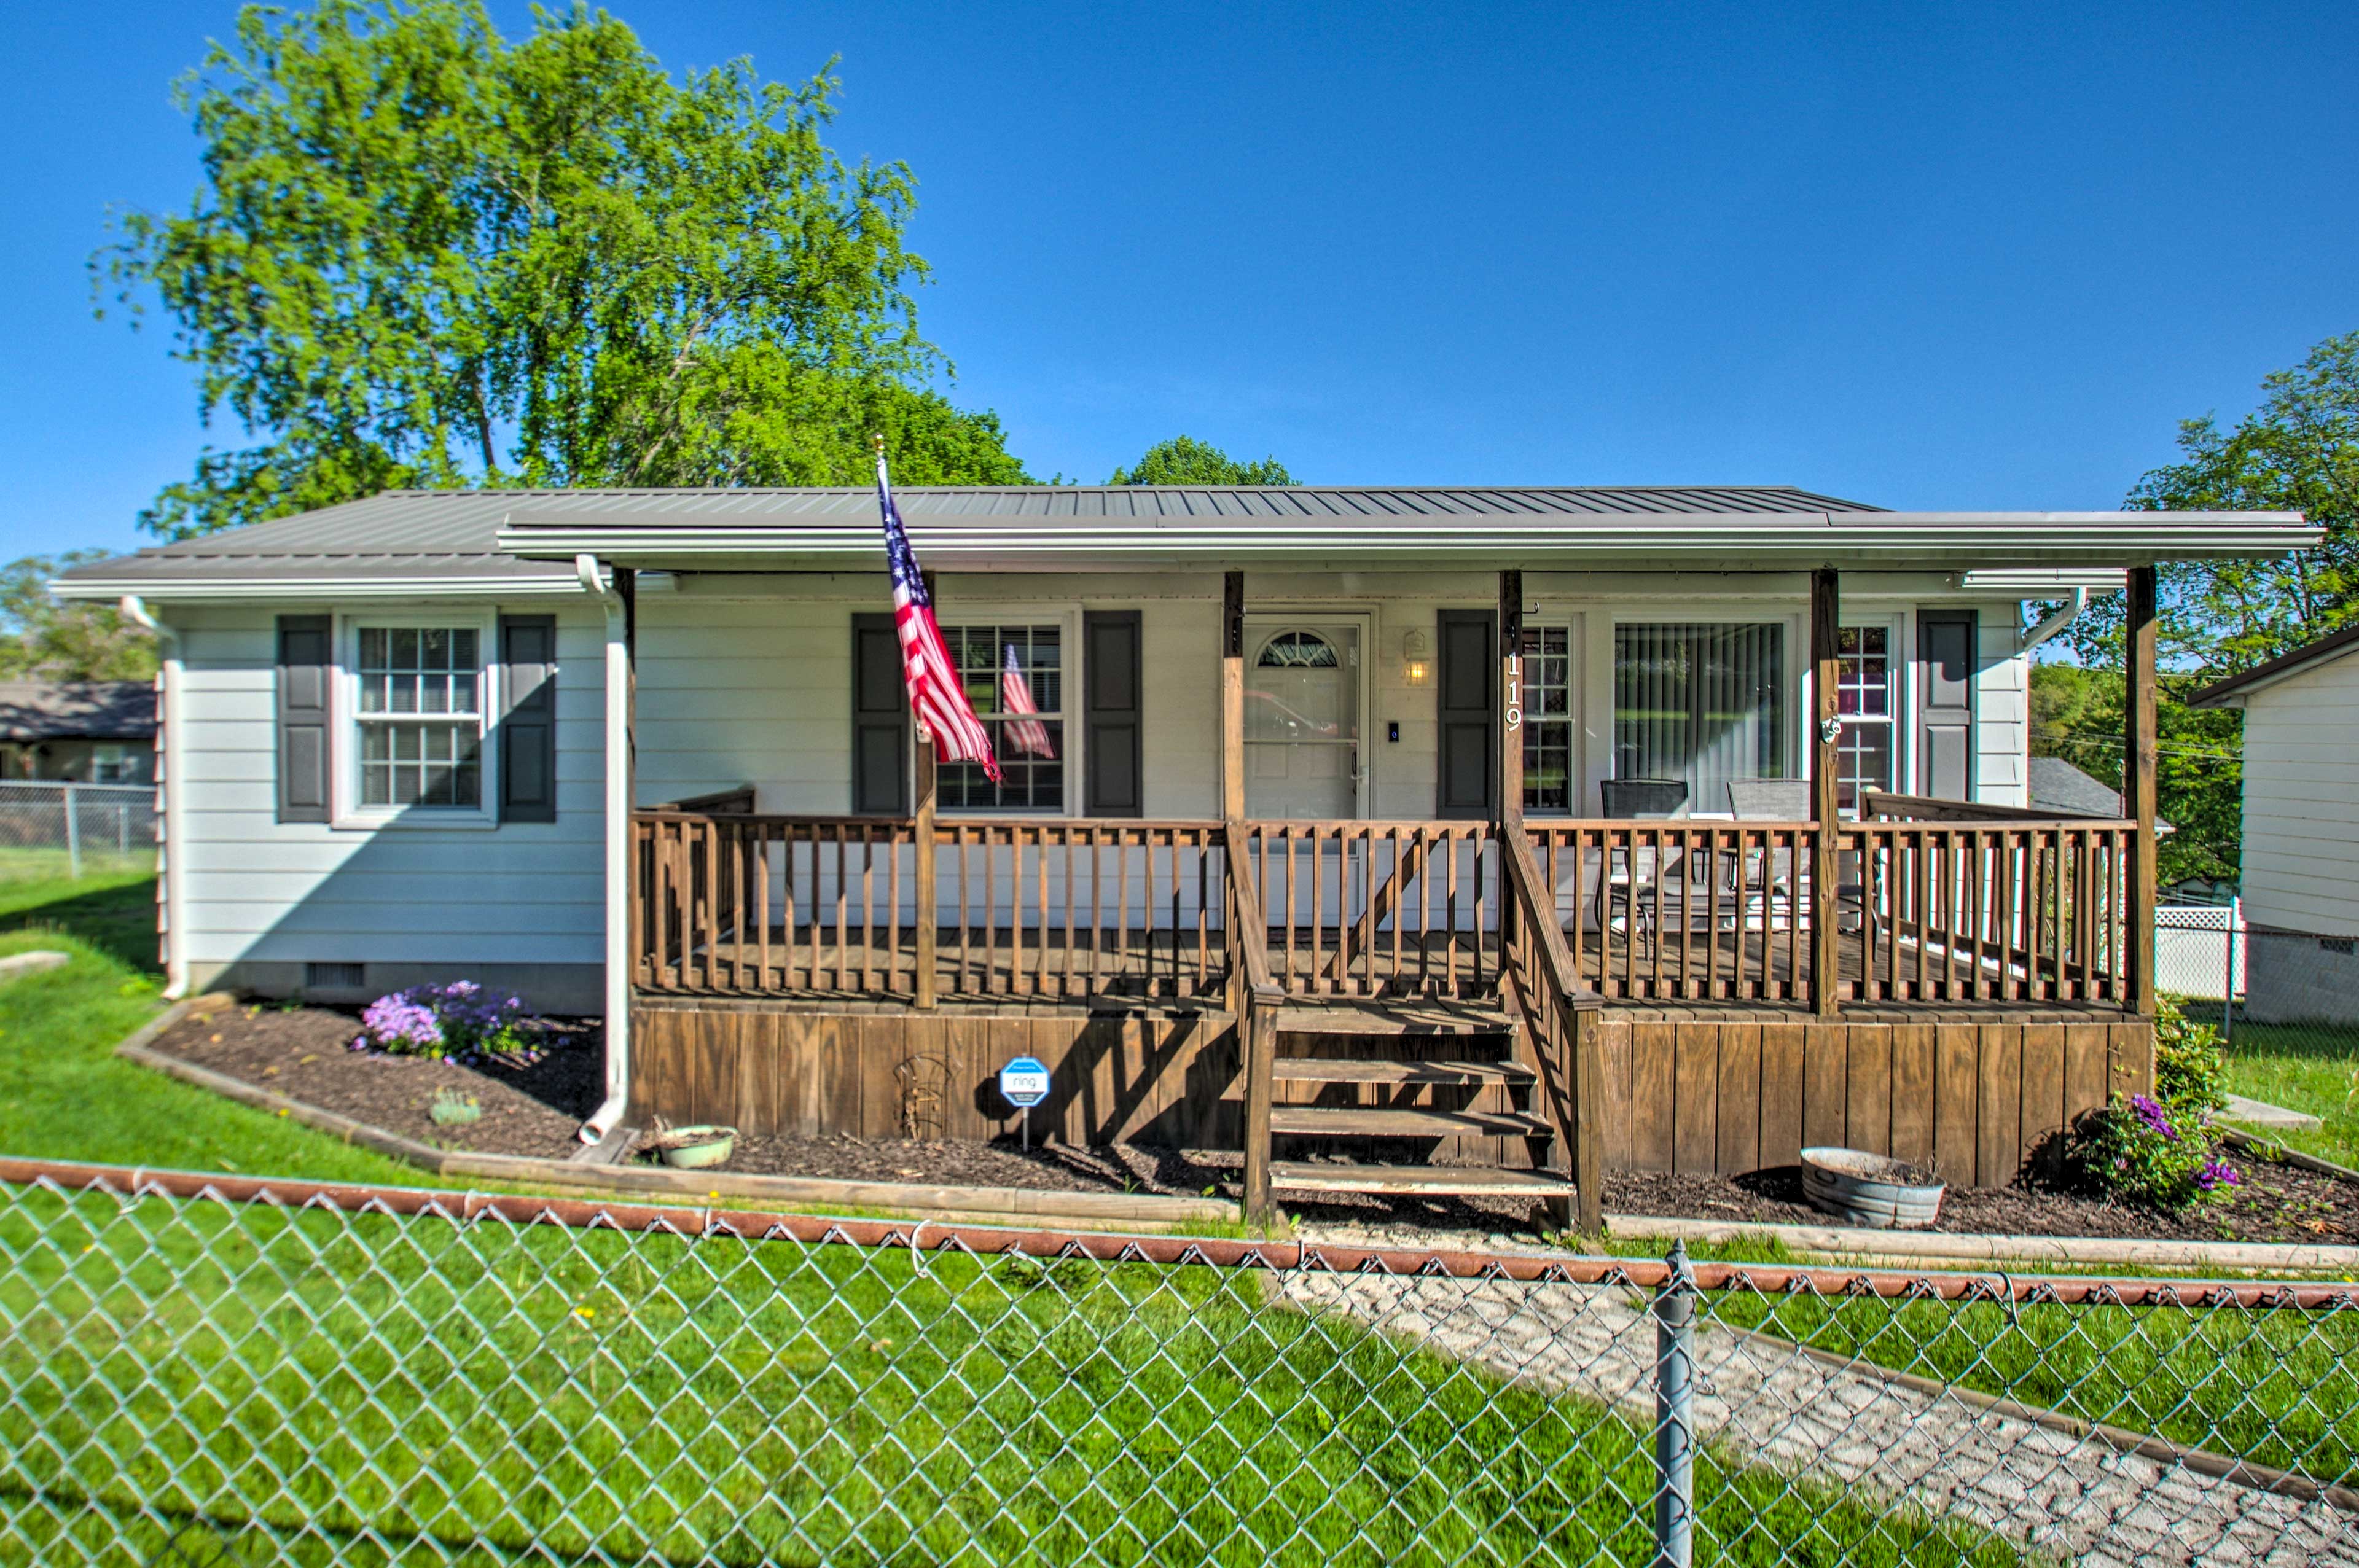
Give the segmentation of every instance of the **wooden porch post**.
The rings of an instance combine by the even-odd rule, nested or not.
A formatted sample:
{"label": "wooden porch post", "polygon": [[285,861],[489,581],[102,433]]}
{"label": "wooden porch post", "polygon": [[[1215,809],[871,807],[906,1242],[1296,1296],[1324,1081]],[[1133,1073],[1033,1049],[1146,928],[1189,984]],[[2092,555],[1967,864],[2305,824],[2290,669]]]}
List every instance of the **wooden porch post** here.
{"label": "wooden porch post", "polygon": [[938,762],[935,746],[920,728],[916,746],[914,802],[916,957],[915,1007],[932,1010],[937,1004],[938,871],[935,838]]}
{"label": "wooden porch post", "polygon": [[[934,841],[938,778],[938,752],[923,720],[913,713],[914,757],[913,796],[913,832],[915,854],[914,911],[916,925],[914,1007],[929,1010],[937,1006],[938,871]],[[920,574],[928,599],[934,599],[936,575],[929,570]]]}
{"label": "wooden porch post", "polygon": [[2127,577],[2125,764],[2124,795],[2125,807],[2137,825],[2126,881],[2127,968],[2132,1008],[2139,1017],[2152,1018],[2156,1008],[2155,959],[2155,906],[2157,895],[2157,765],[2158,730],[2156,673],[2157,642],[2157,568],[2148,566],[2131,568]]}
{"label": "wooden porch post", "polygon": [[1234,570],[1224,573],[1223,600],[1221,689],[1220,693],[1222,815],[1224,820],[1243,820],[1245,812],[1244,719],[1243,714],[1244,670],[1244,573]]}
{"label": "wooden porch post", "polygon": [[1811,858],[1811,955],[1810,996],[1815,1013],[1832,1017],[1839,1010],[1839,813],[1837,775],[1839,764],[1838,697],[1839,693],[1839,585],[1837,570],[1831,566],[1815,569],[1811,578],[1810,622],[1813,705],[1808,739],[1815,830]]}
{"label": "wooden porch post", "polygon": [[1500,702],[1498,788],[1493,819],[1503,827],[1520,825],[1523,819],[1523,724],[1525,687],[1521,659],[1522,635],[1522,573],[1513,569],[1499,572]]}

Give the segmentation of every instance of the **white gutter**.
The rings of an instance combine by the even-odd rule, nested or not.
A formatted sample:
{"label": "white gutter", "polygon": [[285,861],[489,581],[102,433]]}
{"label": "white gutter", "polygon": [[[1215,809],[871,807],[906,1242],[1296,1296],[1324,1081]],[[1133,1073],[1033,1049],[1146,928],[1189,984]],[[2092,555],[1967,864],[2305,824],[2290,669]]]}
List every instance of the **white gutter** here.
{"label": "white gutter", "polygon": [[136,594],[122,595],[117,607],[123,617],[156,635],[161,655],[158,681],[158,725],[161,742],[158,784],[162,797],[163,830],[158,857],[163,910],[162,932],[167,979],[165,998],[178,1001],[189,989],[183,869],[175,851],[185,845],[183,827],[185,813],[179,784],[185,774],[180,763],[183,747],[179,712],[183,665],[178,631],[157,619]]}
{"label": "white gutter", "polygon": [[134,577],[60,579],[47,584],[53,595],[68,600],[103,600],[134,594],[150,601],[311,601],[355,599],[380,600],[538,598],[579,593],[579,583],[572,575],[489,575],[473,578],[369,577],[354,575],[310,579],[173,577],[144,574]]}
{"label": "white gutter", "polygon": [[2065,604],[2026,633],[2019,645],[2018,653],[2027,654],[2063,631],[2086,609],[2090,591],[2086,586],[2076,586],[2071,589],[2070,599]]}
{"label": "white gutter", "polygon": [[627,1110],[629,1097],[629,1023],[630,1018],[629,880],[631,846],[630,664],[625,606],[620,595],[602,578],[595,556],[582,552],[574,560],[579,588],[603,602],[606,619],[603,674],[604,837],[604,1029],[606,1097],[577,1134],[584,1143],[597,1144],[614,1130]]}

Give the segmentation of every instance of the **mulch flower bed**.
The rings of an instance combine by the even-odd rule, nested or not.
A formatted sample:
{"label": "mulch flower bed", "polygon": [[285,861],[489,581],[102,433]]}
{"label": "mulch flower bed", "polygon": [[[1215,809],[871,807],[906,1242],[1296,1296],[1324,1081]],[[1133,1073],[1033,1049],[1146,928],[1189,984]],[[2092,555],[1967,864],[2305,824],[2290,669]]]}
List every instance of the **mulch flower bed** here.
{"label": "mulch flower bed", "polygon": [[[2230,1153],[2242,1181],[2223,1195],[2175,1215],[2088,1196],[2032,1180],[1998,1190],[1950,1189],[1942,1200],[1937,1231],[2028,1236],[2343,1245],[2359,1244],[2359,1184]],[[1604,1206],[1611,1212],[1748,1224],[1840,1225],[1843,1222],[1810,1207],[1803,1198],[1798,1167],[1734,1178],[1622,1172],[1608,1178]]]}
{"label": "mulch flower bed", "polygon": [[[362,1033],[359,1009],[250,1003],[189,1014],[152,1044],[155,1050],[432,1146],[479,1152],[562,1159],[579,1152],[578,1129],[603,1098],[603,1067],[598,1021],[547,1020],[540,1056],[484,1057],[472,1063],[361,1052],[351,1048]],[[474,1098],[484,1113],[477,1121],[459,1126],[440,1126],[429,1114],[439,1091]]]}
{"label": "mulch flower bed", "polygon": [[[359,1009],[250,1003],[190,1014],[154,1044],[160,1052],[426,1143],[473,1152],[564,1159],[579,1152],[578,1129],[603,1098],[603,1071],[597,1020],[547,1020],[543,1054],[457,1061],[352,1050],[362,1032]],[[964,1186],[1200,1195],[1211,1186],[1230,1192],[1239,1173],[1234,1152],[977,1143],[745,1135],[724,1168],[734,1173]],[[2030,1181],[2000,1191],[1950,1190],[1937,1230],[2034,1236],[2359,1245],[2359,1184],[2236,1154],[2242,1183],[2224,1195],[2174,1217]],[[1797,1168],[1734,1178],[1623,1172],[1607,1177],[1608,1212],[1746,1224],[1838,1225],[1804,1202]],[[1353,1194],[1286,1206],[1303,1220],[1529,1233],[1545,1221],[1540,1204],[1503,1198],[1391,1199]],[[429,1110],[440,1092],[473,1097],[484,1111],[479,1121],[453,1127],[436,1124]]]}

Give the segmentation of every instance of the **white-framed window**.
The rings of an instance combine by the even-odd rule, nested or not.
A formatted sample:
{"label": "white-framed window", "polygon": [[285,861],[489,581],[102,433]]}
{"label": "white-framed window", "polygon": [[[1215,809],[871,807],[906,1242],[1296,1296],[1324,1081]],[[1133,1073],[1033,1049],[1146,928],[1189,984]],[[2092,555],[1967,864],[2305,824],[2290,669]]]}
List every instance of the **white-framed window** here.
{"label": "white-framed window", "polygon": [[1842,723],[1837,775],[1840,809],[1856,813],[1863,792],[1893,790],[1896,786],[1896,633],[1889,622],[1879,622],[1839,627],[1837,709]]}
{"label": "white-framed window", "polygon": [[486,740],[494,703],[491,621],[462,611],[429,611],[419,614],[362,613],[347,617],[340,642],[342,669],[337,782],[338,818],[370,822],[404,819],[489,822],[495,788]]}
{"label": "white-framed window", "polygon": [[123,742],[98,742],[92,746],[89,779],[95,784],[117,784],[135,782],[132,759],[128,749]]}
{"label": "white-framed window", "polygon": [[1580,781],[1575,778],[1572,723],[1572,633],[1570,624],[1526,622],[1523,632],[1522,690],[1525,810],[1544,813],[1571,813],[1579,797]]}
{"label": "white-framed window", "polygon": [[989,622],[967,622],[941,626],[944,641],[962,676],[970,704],[990,735],[1005,781],[995,786],[978,762],[943,763],[937,773],[939,808],[948,812],[1000,810],[1060,815],[1067,813],[1070,765],[1066,676],[1072,640],[1065,618],[1028,615]]}

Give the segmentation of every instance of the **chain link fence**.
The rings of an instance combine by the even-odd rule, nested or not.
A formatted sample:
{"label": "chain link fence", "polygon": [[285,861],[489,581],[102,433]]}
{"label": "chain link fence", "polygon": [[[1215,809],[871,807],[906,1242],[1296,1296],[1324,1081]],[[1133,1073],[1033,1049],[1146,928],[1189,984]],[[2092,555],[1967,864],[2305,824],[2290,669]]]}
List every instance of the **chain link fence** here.
{"label": "chain link fence", "polygon": [[154,865],[158,838],[158,790],[152,785],[100,784],[54,781],[0,780],[0,881],[104,874]]}
{"label": "chain link fence", "polygon": [[2348,1284],[2180,1283],[1844,1271],[1541,1255],[1381,1252],[1247,1240],[1089,1237],[0,1162],[0,1561],[49,1563],[2359,1563],[2359,1290]]}

